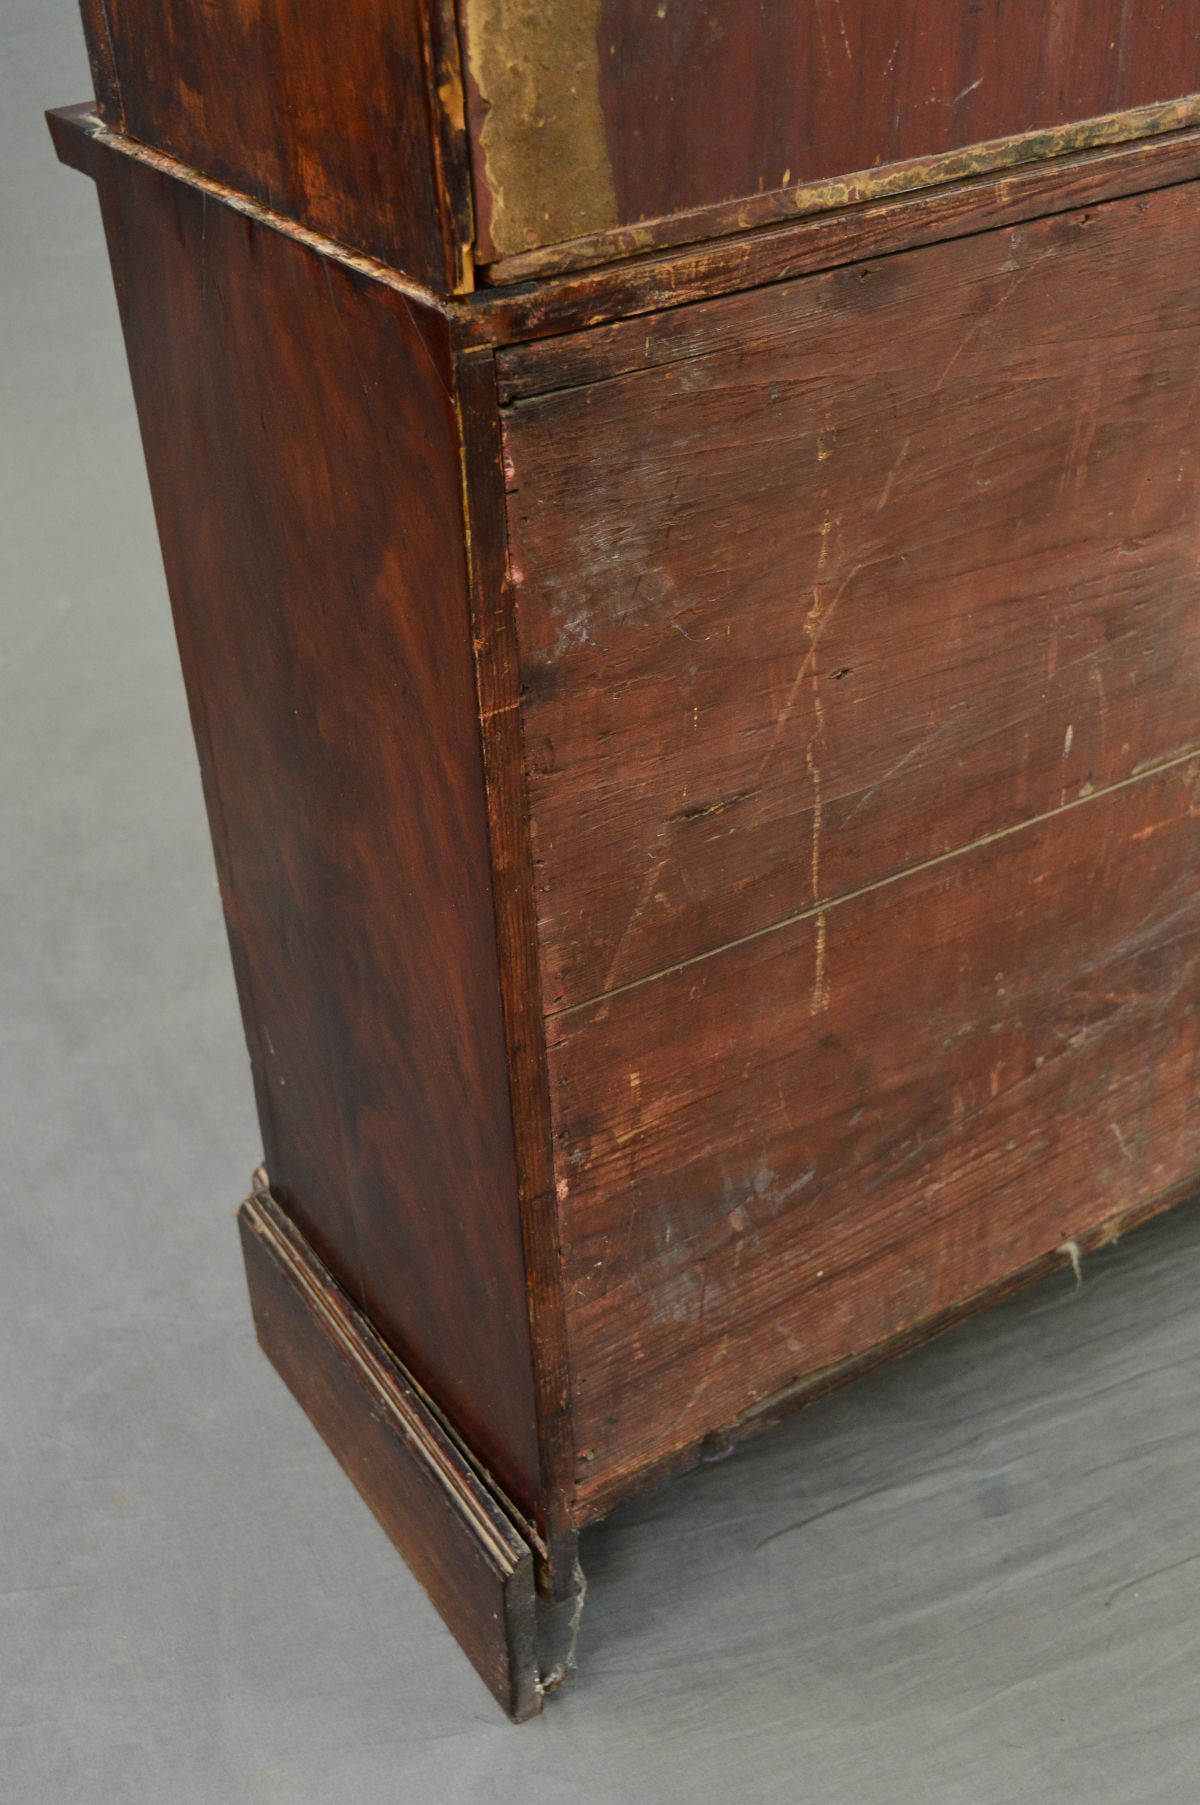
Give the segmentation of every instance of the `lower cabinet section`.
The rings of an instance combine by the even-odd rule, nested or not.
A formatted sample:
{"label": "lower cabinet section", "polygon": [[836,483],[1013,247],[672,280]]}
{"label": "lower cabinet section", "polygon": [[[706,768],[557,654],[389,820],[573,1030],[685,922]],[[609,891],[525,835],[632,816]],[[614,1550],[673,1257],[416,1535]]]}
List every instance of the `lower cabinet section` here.
{"label": "lower cabinet section", "polygon": [[1190,279],[1200,198],[1194,183],[502,351],[505,454],[580,1504],[584,1517],[773,1396],[937,1320],[1079,1237],[1175,1193],[1200,1169],[1196,1003],[1200,930],[1200,292]]}

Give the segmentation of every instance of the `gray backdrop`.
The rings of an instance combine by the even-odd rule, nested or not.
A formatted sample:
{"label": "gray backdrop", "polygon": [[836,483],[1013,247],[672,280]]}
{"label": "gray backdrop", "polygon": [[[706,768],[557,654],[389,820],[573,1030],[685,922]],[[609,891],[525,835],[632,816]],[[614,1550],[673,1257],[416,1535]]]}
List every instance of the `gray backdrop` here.
{"label": "gray backdrop", "polygon": [[1086,1265],[1082,1290],[1066,1274],[712,1467],[627,1507],[584,1542],[590,1587],[576,1684],[533,1726],[509,1728],[253,1343],[231,1215],[259,1154],[250,1087],[109,278],[91,184],[55,165],[39,109],[85,97],[89,84],[73,0],[9,0],[0,22],[3,507],[0,663],[0,1108],[3,1112],[0,1286],[0,1797],[17,1805],[454,1802],[801,1801],[851,1804],[1194,1801],[1200,1796],[1199,1219],[1187,1209]]}

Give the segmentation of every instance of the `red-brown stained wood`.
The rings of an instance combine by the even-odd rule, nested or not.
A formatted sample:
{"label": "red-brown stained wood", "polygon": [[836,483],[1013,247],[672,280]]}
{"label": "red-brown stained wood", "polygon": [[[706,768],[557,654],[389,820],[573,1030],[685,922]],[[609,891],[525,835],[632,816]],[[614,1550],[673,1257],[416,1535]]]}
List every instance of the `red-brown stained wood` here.
{"label": "red-brown stained wood", "polygon": [[[1195,0],[1153,0],[1133,8],[1123,0],[982,0],[810,0],[699,0],[655,6],[648,0],[556,0],[550,5],[507,7],[494,0],[461,0],[481,262],[509,259],[511,274],[524,273],[520,256],[533,248],[609,233],[623,252],[687,229],[693,239],[769,216],[773,196],[853,174],[924,162],[963,149],[1175,99],[1200,89],[1200,9]],[[700,209],[689,227],[679,217]]]}
{"label": "red-brown stained wood", "polygon": [[557,377],[578,387],[517,400],[505,413],[511,526],[547,1007],[553,1012],[680,962],[1200,745],[1200,447],[1196,426],[1200,297],[1190,274],[1200,217],[1200,189],[1190,186],[504,353],[509,388],[542,390]]}
{"label": "red-brown stained wood", "polygon": [[463,286],[462,235],[470,230],[456,37],[436,0],[237,0],[216,6],[193,0],[85,0],[84,15],[102,115],[107,123],[350,248],[374,255],[441,291]]}
{"label": "red-brown stained wood", "polygon": [[108,0],[79,0],[93,81],[93,89],[97,105],[104,118],[119,130],[123,128],[123,114],[108,13]]}
{"label": "red-brown stained wood", "polygon": [[[269,1351],[510,1710],[533,1708],[531,1548],[546,1589],[566,1592],[573,1529],[645,1479],[911,1342],[1196,1185],[1200,833],[1196,189],[1139,190],[1196,177],[1196,133],[834,214],[497,297],[426,304],[399,276],[288,226],[285,214],[441,287],[465,285],[468,229],[448,0],[299,15],[295,0],[240,0],[231,10],[85,0],[104,116],[129,138],[54,120],[61,155],[99,177],[275,1192],[243,1215],[257,1323]],[[786,8],[723,0],[635,13],[619,0],[543,9],[470,0],[467,36],[503,15],[507,96],[473,87],[484,244],[555,242],[555,183],[620,222],[664,161],[670,228],[621,228],[579,258],[768,221],[784,176],[794,212],[811,161],[914,155],[913,180],[947,179],[938,148],[1200,88],[1198,6],[1005,8],[900,9],[907,58],[889,64],[864,6]],[[519,108],[547,69],[510,56],[524,29],[549,55],[559,158]],[[702,26],[739,28],[729,90],[707,81]],[[591,51],[650,31],[660,56],[592,70]],[[503,138],[542,188],[493,182]],[[805,153],[777,177],[763,110]],[[216,179],[210,185],[133,142],[144,135]],[[845,71],[820,30],[841,20]]]}
{"label": "red-brown stained wood", "polygon": [[274,1191],[347,1292],[527,1515],[541,1509],[542,1485],[468,606],[459,454],[449,330],[442,316],[165,175],[99,146],[94,157],[202,769]]}
{"label": "red-brown stained wood", "polygon": [[417,1391],[269,1196],[257,1193],[242,1206],[239,1223],[256,1328],[262,1347],[392,1539],[501,1706],[519,1721],[541,1709],[536,1643],[536,1613],[532,1551]]}
{"label": "red-brown stained wood", "polygon": [[802,1377],[846,1360],[966,1300],[1077,1236],[1200,1175],[1200,1016],[1200,758],[1092,798],[968,852],[552,1022],[551,1060],[582,1507],[598,1512],[639,1473]]}
{"label": "red-brown stained wood", "polygon": [[[497,930],[513,1112],[517,1172],[525,1234],[529,1311],[537,1352],[538,1415],[547,1497],[545,1519],[550,1549],[547,1578],[556,1590],[572,1583],[575,1547],[568,1502],[573,1488],[574,1465],[546,1063],[546,1043],[531,870],[527,788],[520,708],[520,675],[507,572],[502,452],[494,357],[490,350],[472,349],[458,359],[458,392],[470,558],[470,589],[478,700],[487,792]],[[565,1534],[569,1548],[555,1546]]]}
{"label": "red-brown stained wood", "polygon": [[1192,181],[1200,175],[1200,131],[1192,129],[1102,148],[932,187],[924,191],[786,220],[681,249],[677,248],[521,285],[482,289],[456,304],[473,339],[502,347],[524,345],[524,352],[500,357],[503,400],[565,385],[554,338],[587,328],[692,304],[727,293],[775,284],[842,265]]}

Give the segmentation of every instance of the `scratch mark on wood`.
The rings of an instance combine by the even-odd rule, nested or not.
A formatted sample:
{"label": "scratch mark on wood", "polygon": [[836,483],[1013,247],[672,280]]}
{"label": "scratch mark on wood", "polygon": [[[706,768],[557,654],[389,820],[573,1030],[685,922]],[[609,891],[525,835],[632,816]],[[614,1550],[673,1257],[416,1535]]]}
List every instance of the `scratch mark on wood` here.
{"label": "scratch mark on wood", "polygon": [[604,989],[605,993],[613,991],[613,983],[630,937],[650,901],[654,886],[668,859],[663,856],[654,861],[639,891],[632,910],[616,946],[605,978]]}
{"label": "scratch mark on wood", "polygon": [[889,470],[875,508],[876,513],[881,512],[888,502],[900,471],[907,457],[912,441],[912,435],[910,434],[904,438],[897,458]]}
{"label": "scratch mark on wood", "polygon": [[938,740],[952,728],[962,713],[964,704],[954,710],[925,734],[885,771],[876,783],[865,788],[842,824],[843,829],[849,827],[871,800],[897,776],[923,753],[928,752]]}
{"label": "scratch mark on wood", "polygon": [[815,956],[813,993],[810,1005],[810,1014],[814,1016],[823,1012],[829,1007],[830,997],[826,971],[827,957],[827,923],[825,911],[821,911],[817,916],[815,927]]}
{"label": "scratch mark on wood", "polygon": [[[957,362],[983,331],[1010,302],[1037,268],[1055,253],[1053,247],[1042,252],[1029,264],[1019,271],[1003,291],[970,327],[942,370],[934,385],[934,392],[940,392]],[[1020,233],[1013,233],[1013,243],[1019,242]]]}
{"label": "scratch mark on wood", "polygon": [[956,107],[971,94],[982,86],[985,77],[981,76],[965,87],[956,94],[950,102],[951,107]]}

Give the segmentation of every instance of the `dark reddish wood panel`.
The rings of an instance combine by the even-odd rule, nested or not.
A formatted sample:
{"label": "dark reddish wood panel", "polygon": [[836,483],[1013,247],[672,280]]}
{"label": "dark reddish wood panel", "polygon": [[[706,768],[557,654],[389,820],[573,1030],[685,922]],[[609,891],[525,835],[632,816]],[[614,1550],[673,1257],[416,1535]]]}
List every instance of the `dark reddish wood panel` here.
{"label": "dark reddish wood panel", "polygon": [[[398,267],[439,290],[460,286],[460,242],[470,234],[464,144],[452,127],[453,100],[459,89],[456,38],[436,0],[234,0],[217,6],[193,0],[85,0],[84,14],[101,110],[107,123],[323,234]],[[434,100],[439,86],[450,110]]]}
{"label": "dark reddish wood panel", "polygon": [[394,291],[144,165],[101,147],[94,156],[202,768],[274,1190],[342,1285],[521,1507],[532,1514],[541,1497],[529,1328],[472,655],[454,388],[447,323]]}
{"label": "dark reddish wood panel", "polygon": [[649,1468],[803,1377],[852,1358],[961,1303],[1126,1209],[1145,1208],[1200,1175],[1200,1015],[1200,758],[1086,800],[992,842],[552,1022],[551,1061],[582,1510],[596,1512]]}
{"label": "dark reddish wood panel", "polygon": [[501,1706],[518,1721],[540,1710],[533,1559],[530,1548],[375,1335],[269,1197],[258,1193],[243,1205],[239,1221],[256,1328],[261,1345],[405,1559]]}
{"label": "dark reddish wood panel", "polygon": [[1200,433],[1200,293],[1192,279],[1200,190],[1192,185],[502,353],[511,525],[547,1008],[553,1012],[670,966],[1200,745]]}
{"label": "dark reddish wood panel", "polygon": [[1154,0],[1132,8],[1125,0],[815,0],[670,0],[557,0],[537,8],[507,9],[496,0],[460,0],[471,74],[469,104],[481,261],[511,258],[538,247],[615,231],[623,251],[638,248],[637,224],[726,205],[720,223],[697,214],[691,237],[765,218],[760,203],[770,195],[1157,103],[1200,90],[1200,7],[1195,0]]}
{"label": "dark reddish wood panel", "polygon": [[1152,0],[1132,8],[1123,0],[881,0],[706,0],[660,9],[646,0],[605,0],[600,28],[603,107],[620,214],[631,220],[906,160],[1189,94],[1200,85],[1200,9],[1193,0]]}

